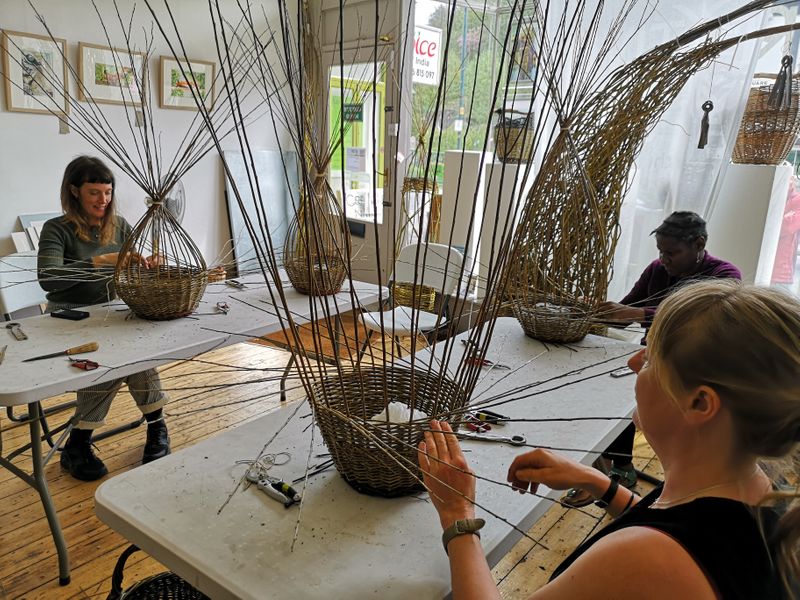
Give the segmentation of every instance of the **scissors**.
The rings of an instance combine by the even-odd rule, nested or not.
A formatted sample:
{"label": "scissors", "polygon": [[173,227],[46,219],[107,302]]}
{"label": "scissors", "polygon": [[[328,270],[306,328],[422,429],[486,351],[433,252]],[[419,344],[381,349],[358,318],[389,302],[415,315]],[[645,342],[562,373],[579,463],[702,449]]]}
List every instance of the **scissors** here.
{"label": "scissors", "polygon": [[518,446],[522,446],[526,444],[526,439],[523,435],[504,436],[494,435],[483,433],[474,433],[460,432],[456,435],[462,439],[498,443],[503,443]]}
{"label": "scissors", "polygon": [[487,359],[479,359],[476,357],[472,357],[465,359],[465,363],[471,365],[483,367],[488,367],[505,370],[509,370],[512,368],[507,365],[495,363]]}
{"label": "scissors", "polygon": [[74,359],[69,356],[70,365],[77,368],[87,371],[95,370],[99,367],[98,363],[94,361],[86,359]]}

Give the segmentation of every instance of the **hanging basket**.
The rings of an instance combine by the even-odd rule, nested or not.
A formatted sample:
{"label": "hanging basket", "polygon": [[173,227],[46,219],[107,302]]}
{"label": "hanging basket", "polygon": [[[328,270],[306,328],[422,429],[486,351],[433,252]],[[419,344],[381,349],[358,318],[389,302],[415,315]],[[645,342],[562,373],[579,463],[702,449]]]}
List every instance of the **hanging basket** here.
{"label": "hanging basket", "polygon": [[510,109],[498,109],[498,121],[494,128],[495,138],[495,153],[499,161],[506,163],[524,163],[530,161],[533,152],[534,138],[533,124],[531,115]]}
{"label": "hanging basket", "polygon": [[[415,493],[423,489],[421,474],[417,465],[417,447],[432,418],[449,418],[452,412],[462,409],[468,401],[466,393],[454,382],[422,370],[416,371],[397,365],[385,365],[348,372],[322,380],[312,385],[310,399],[320,430],[337,469],[347,482],[359,492],[386,497],[395,497]],[[413,422],[393,423],[369,419],[384,410],[387,397],[389,402],[400,402],[425,413],[428,417],[412,413]]]}
{"label": "hanging basket", "polygon": [[[114,275],[116,293],[131,309],[139,317],[152,320],[168,320],[187,316],[196,309],[208,283],[208,272],[204,259],[194,243],[169,210],[160,202],[153,202],[122,247]],[[156,265],[148,268],[141,264],[140,257],[156,257]]]}
{"label": "hanging basket", "polygon": [[527,336],[543,341],[555,343],[567,343],[581,340],[586,336],[592,325],[591,312],[588,306],[568,299],[550,297],[545,301],[543,296],[541,301],[530,304],[512,300],[512,310]]}
{"label": "hanging basket", "polygon": [[742,164],[761,164],[778,165],[785,159],[792,147],[800,129],[800,85],[795,77],[792,81],[792,101],[789,107],[769,107],[768,102],[771,89],[770,85],[751,88],[740,126],[732,156],[732,162]]}
{"label": "hanging basket", "polygon": [[347,275],[348,267],[344,257],[349,256],[350,236],[346,221],[335,197],[324,175],[319,175],[315,180],[312,193],[302,193],[300,206],[288,229],[284,250],[283,265],[294,288],[300,293],[312,296],[332,295],[339,292]]}

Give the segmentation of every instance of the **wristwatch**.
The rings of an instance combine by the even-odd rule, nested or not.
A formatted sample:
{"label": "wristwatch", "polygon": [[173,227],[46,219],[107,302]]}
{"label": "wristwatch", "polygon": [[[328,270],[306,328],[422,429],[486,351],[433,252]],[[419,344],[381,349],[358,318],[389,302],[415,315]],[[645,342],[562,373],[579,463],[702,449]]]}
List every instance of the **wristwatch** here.
{"label": "wristwatch", "polygon": [[480,538],[479,530],[485,526],[485,520],[480,518],[464,519],[455,521],[452,525],[445,529],[442,534],[442,542],[446,553],[448,554],[448,545],[451,540],[459,535],[468,534],[474,534]]}
{"label": "wristwatch", "polygon": [[606,508],[614,498],[619,488],[619,484],[616,478],[612,478],[608,489],[601,498],[595,501],[595,505],[601,508]]}

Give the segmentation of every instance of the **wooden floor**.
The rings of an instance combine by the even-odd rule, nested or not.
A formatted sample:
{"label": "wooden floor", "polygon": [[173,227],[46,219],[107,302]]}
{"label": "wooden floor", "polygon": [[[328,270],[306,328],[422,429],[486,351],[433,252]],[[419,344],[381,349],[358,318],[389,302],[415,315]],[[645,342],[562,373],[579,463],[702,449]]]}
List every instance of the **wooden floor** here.
{"label": "wooden floor", "polygon": [[[73,582],[63,588],[58,586],[55,550],[37,493],[5,470],[0,470],[0,599],[104,599],[110,588],[110,577],[118,556],[128,543],[95,518],[93,495],[99,482],[87,483],[74,480],[62,471],[56,457],[45,470],[69,548]],[[264,414],[279,404],[277,380],[288,358],[288,353],[262,345],[243,343],[203,355],[202,361],[187,361],[162,369],[162,381],[172,400],[166,409],[173,450],[185,447]],[[504,597],[510,599],[524,598],[544,583],[552,570],[599,522],[600,509],[577,511],[554,506],[529,534],[548,547],[546,551],[523,539],[493,571]],[[139,466],[145,433],[144,427],[98,442],[99,454],[108,467],[111,476]],[[127,563],[125,586],[166,569],[150,558],[137,552]],[[129,396],[121,394],[112,407],[108,422],[114,424],[135,420],[139,413]],[[27,427],[12,428],[4,413],[0,422],[2,429],[5,452],[27,440]],[[660,468],[646,444],[637,443],[637,465],[659,476]],[[299,399],[302,393],[298,386],[288,392],[290,401]],[[25,469],[30,465],[29,457],[20,457],[17,463]],[[69,413],[50,418],[56,425],[66,419]],[[65,397],[49,400],[48,406],[63,401]],[[598,517],[586,516],[586,512],[595,513]]]}

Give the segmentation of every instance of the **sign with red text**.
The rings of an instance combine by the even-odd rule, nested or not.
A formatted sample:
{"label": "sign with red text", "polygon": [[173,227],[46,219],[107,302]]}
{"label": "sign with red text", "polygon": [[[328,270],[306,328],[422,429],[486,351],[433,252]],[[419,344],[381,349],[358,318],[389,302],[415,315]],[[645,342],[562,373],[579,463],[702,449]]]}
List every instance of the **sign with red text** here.
{"label": "sign with red text", "polygon": [[415,29],[414,52],[413,83],[429,85],[438,85],[440,76],[441,34],[441,29],[424,26],[416,25]]}

